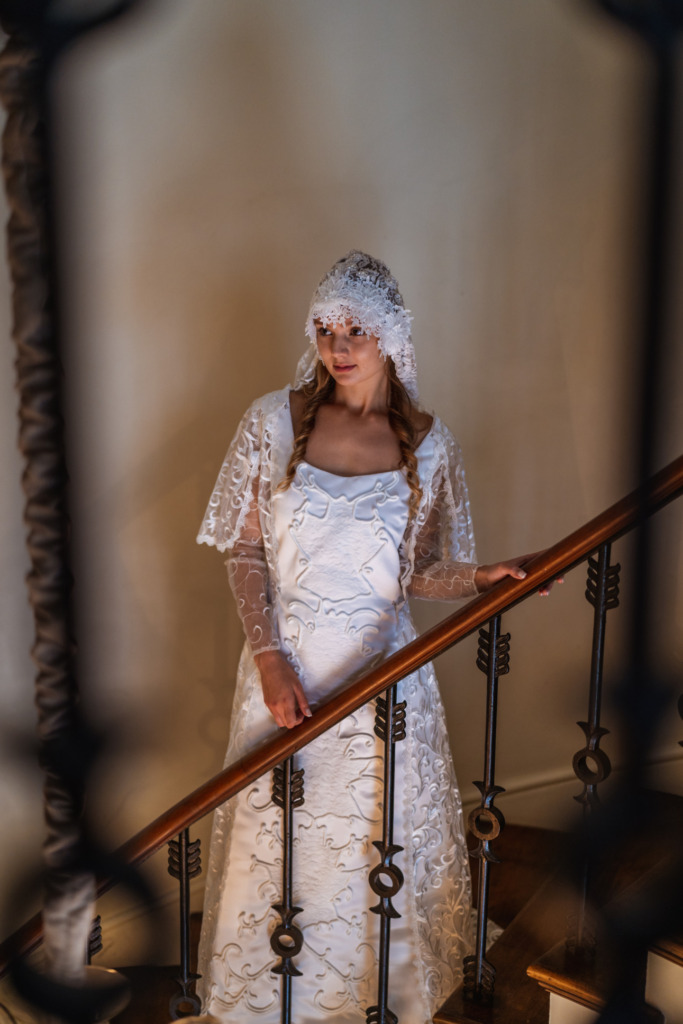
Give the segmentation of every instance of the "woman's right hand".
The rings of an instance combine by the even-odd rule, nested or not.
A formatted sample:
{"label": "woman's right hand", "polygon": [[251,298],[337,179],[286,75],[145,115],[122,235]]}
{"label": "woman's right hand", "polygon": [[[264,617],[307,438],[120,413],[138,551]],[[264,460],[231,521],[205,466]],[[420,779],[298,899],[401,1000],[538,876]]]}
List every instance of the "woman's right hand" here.
{"label": "woman's right hand", "polygon": [[312,713],[308,705],[300,680],[290,664],[279,650],[261,652],[253,657],[260,675],[264,702],[272,714],[278,726],[285,728],[291,728],[301,723],[305,717],[310,717]]}

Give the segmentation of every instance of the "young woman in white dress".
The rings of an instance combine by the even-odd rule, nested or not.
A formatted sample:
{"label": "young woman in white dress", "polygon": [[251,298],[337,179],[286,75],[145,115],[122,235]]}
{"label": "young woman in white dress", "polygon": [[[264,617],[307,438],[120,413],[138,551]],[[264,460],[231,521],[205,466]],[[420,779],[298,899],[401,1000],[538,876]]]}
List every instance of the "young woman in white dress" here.
{"label": "young woman in white dress", "polygon": [[[316,288],[306,324],[311,344],[299,363],[294,387],[264,396],[247,410],[225,459],[198,538],[228,553],[228,572],[247,638],[238,673],[226,765],[282,728],[292,728],[361,673],[415,637],[407,600],[409,596],[444,600],[475,596],[506,576],[524,578],[523,559],[477,566],[462,456],[448,428],[419,408],[410,319],[393,276],[383,263],[356,250],[337,262]],[[304,944],[294,963],[302,973],[291,982],[295,1024],[365,1024],[367,1007],[376,1002],[379,923],[367,877],[379,859],[372,842],[381,838],[382,742],[374,735],[374,706],[367,706],[309,745],[294,760],[305,772],[305,803],[294,812],[294,901]],[[431,664],[399,683],[398,700],[406,700],[406,739],[396,744],[395,842],[404,849],[394,859],[406,879],[394,903],[401,916],[392,922],[389,1005],[402,1024],[425,1024],[461,978],[463,958],[471,949],[470,883],[460,801],[436,679]],[[216,811],[209,861],[199,967],[204,1008],[218,1020],[280,1024],[280,986],[268,937],[281,920],[272,907],[279,902],[281,878],[281,811],[272,803],[270,773]]]}

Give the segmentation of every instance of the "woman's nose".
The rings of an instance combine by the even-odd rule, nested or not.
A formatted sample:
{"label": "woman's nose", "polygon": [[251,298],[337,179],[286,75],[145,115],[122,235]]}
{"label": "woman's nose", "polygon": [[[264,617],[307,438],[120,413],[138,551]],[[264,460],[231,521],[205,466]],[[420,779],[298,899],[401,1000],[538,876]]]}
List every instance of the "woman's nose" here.
{"label": "woman's nose", "polygon": [[331,347],[333,352],[340,352],[347,351],[349,346],[349,341],[347,333],[343,331],[335,331],[331,339]]}

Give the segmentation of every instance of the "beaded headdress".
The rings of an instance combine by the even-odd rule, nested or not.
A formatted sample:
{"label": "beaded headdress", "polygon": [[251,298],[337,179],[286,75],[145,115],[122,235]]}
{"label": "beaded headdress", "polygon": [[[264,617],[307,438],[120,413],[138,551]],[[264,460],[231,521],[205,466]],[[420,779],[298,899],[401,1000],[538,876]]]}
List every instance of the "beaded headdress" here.
{"label": "beaded headdress", "polygon": [[412,399],[418,400],[416,365],[410,327],[412,318],[405,306],[395,278],[384,263],[360,251],[353,250],[337,262],[324,276],[314,292],[306,323],[306,332],[312,344],[297,365],[295,388],[312,379],[319,359],[316,343],[315,320],[320,320],[326,327],[349,319],[365,332],[378,337],[378,347],[383,356],[392,358],[399,379]]}

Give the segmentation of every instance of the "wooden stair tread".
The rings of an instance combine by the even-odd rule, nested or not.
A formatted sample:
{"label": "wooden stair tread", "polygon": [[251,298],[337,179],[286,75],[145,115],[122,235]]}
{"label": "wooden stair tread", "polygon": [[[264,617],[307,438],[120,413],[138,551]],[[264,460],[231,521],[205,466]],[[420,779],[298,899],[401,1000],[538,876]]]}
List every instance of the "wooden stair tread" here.
{"label": "wooden stair tread", "polygon": [[[169,1005],[170,999],[182,992],[177,980],[181,972],[178,965],[158,965],[156,966],[128,966],[115,968],[129,980],[131,988],[131,1000],[128,1006],[114,1018],[116,1024],[168,1024],[171,1019]],[[190,918],[190,972],[196,973],[196,957],[202,917],[201,913],[191,913]]]}
{"label": "wooden stair tread", "polygon": [[[502,927],[507,927],[548,877],[554,872],[566,838],[565,833],[535,827],[507,824],[496,841],[495,852],[501,863],[494,864],[490,874],[489,907],[489,918]],[[479,860],[471,858],[471,868],[474,900],[476,906]],[[468,832],[467,840],[470,853],[475,849],[478,841]]]}
{"label": "wooden stair tread", "polygon": [[182,990],[175,980],[179,973],[178,965],[174,966],[140,966],[120,967],[116,969],[127,978],[131,987],[131,1002],[120,1014],[113,1018],[117,1024],[168,1024],[171,1019],[169,1008],[169,1000]]}
{"label": "wooden stair tread", "polygon": [[[609,973],[607,963],[598,956],[594,963],[582,963],[574,960],[562,943],[557,945],[528,968],[527,973],[548,991],[555,993],[596,1012],[602,1011],[605,1004],[604,994],[607,990]],[[648,1018],[653,1022],[663,1020],[661,1013],[654,1007],[647,1007]]]}
{"label": "wooden stair tread", "polygon": [[[575,971],[565,957],[566,918],[576,910],[576,895],[563,878],[561,870],[553,878],[548,875],[549,867],[557,868],[566,850],[556,844],[563,834],[530,829],[527,837],[520,827],[507,826],[495,843],[495,851],[503,863],[492,865],[489,916],[504,926],[508,925],[507,916],[516,904],[517,895],[503,892],[512,877],[519,883],[519,894],[545,873],[546,880],[487,953],[487,958],[496,968],[495,1001],[489,1006],[466,1001],[461,988],[454,992],[434,1016],[435,1024],[478,1022],[482,1024],[547,1024],[549,1009],[549,991],[560,992],[591,1008],[599,1008],[600,975],[592,986],[588,984],[587,968]],[[648,797],[657,814],[656,834],[645,833],[631,840],[610,863],[603,895],[608,901],[634,885],[671,851],[672,836],[681,836],[681,797],[651,792]],[[657,943],[657,951],[678,963],[683,961],[683,942],[667,939]],[[516,844],[520,846],[521,865],[514,864]],[[531,855],[524,845],[530,841],[539,845]],[[505,863],[511,852],[513,863]],[[509,850],[504,849],[508,837]]]}
{"label": "wooden stair tread", "polygon": [[[657,835],[642,835],[618,858],[601,894],[610,906],[610,915],[615,923],[623,913],[626,919],[642,915],[649,904],[663,905],[668,892],[672,892],[677,869],[672,849],[678,849],[683,833],[681,814],[681,799],[667,794],[651,793],[652,802],[656,810],[659,827]],[[600,1010],[604,1004],[603,996],[610,988],[610,979],[614,976],[608,952],[598,938],[596,957],[591,961],[581,961],[567,951],[563,942],[559,942],[528,967],[528,975],[549,991],[562,995],[593,1010]],[[683,945],[680,936],[659,938],[650,948],[678,964],[683,964]],[[645,962],[643,958],[643,989],[645,984]]]}
{"label": "wooden stair tread", "polygon": [[677,936],[659,939],[651,945],[651,950],[658,955],[682,967],[683,967],[683,935],[677,935]]}
{"label": "wooden stair tread", "polygon": [[434,1016],[434,1024],[449,1024],[474,1021],[484,1024],[547,1024],[549,1009],[549,994],[525,974],[530,960],[539,956],[563,937],[566,929],[566,917],[573,905],[573,894],[560,886],[556,876],[550,876],[488,952],[487,957],[496,969],[496,993],[494,1003],[488,1006],[466,1001],[461,988],[454,992]]}
{"label": "wooden stair tread", "polygon": [[[549,991],[559,994],[593,1010],[601,1011],[605,1001],[603,997],[613,983],[614,974],[609,951],[602,942],[598,941],[594,959],[587,961],[578,959],[567,950],[564,942],[558,943],[529,966],[527,970],[528,975]],[[636,913],[641,913],[653,897],[658,900],[662,898],[662,890],[666,888],[667,869],[673,867],[670,858],[662,858],[658,863],[651,865],[648,871],[611,900],[611,912],[613,920],[617,920],[620,908],[636,907]],[[683,963],[683,948],[679,939],[664,938],[651,945],[651,949],[678,964]],[[645,957],[643,954],[642,973],[643,991],[645,986]]]}

